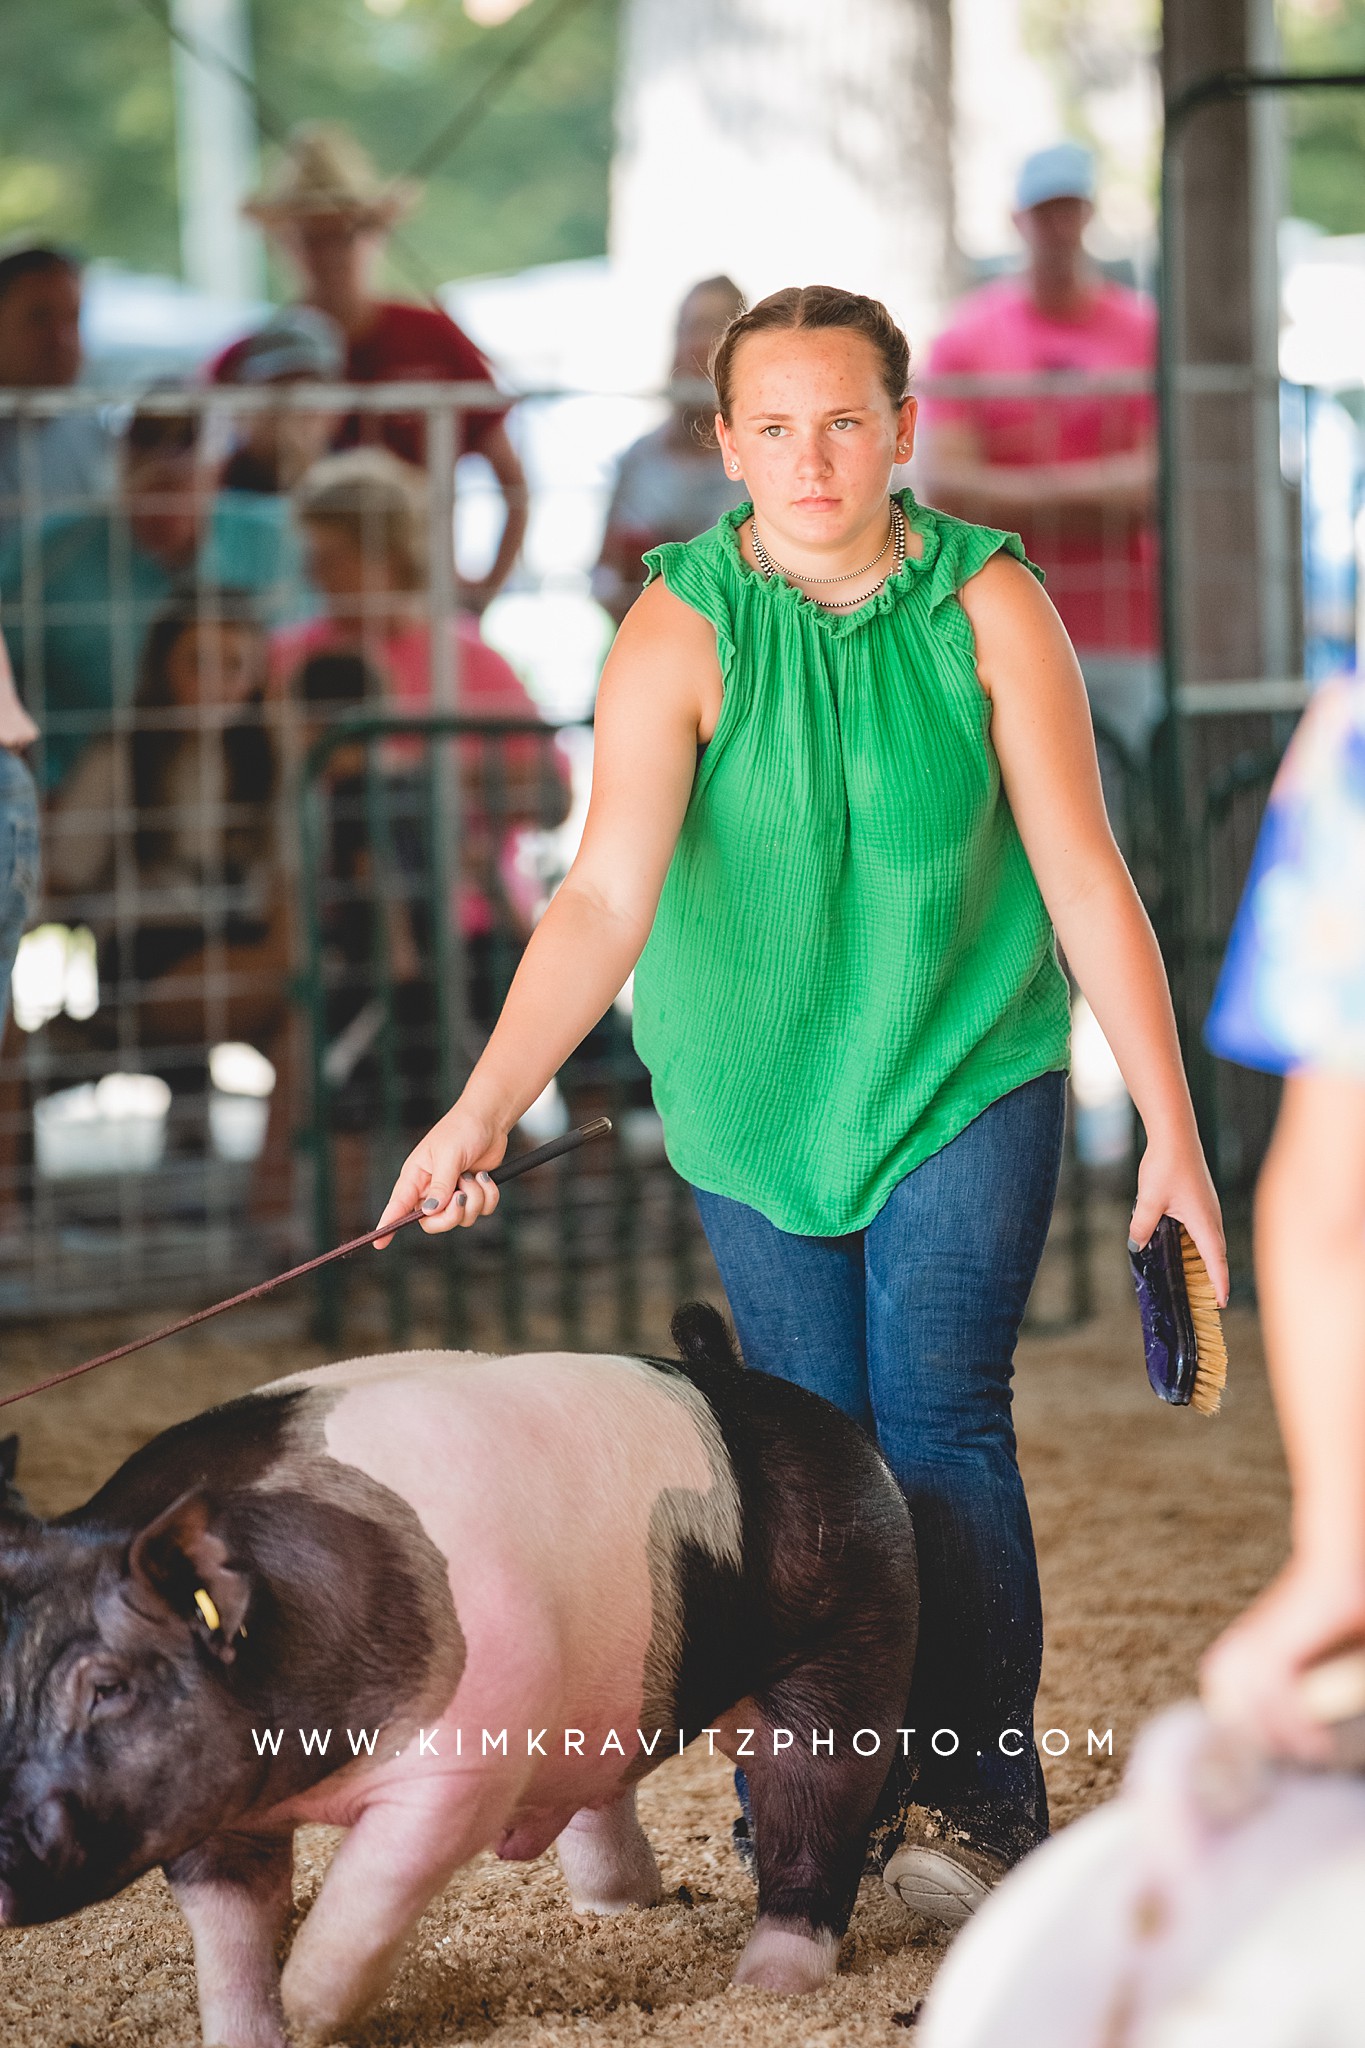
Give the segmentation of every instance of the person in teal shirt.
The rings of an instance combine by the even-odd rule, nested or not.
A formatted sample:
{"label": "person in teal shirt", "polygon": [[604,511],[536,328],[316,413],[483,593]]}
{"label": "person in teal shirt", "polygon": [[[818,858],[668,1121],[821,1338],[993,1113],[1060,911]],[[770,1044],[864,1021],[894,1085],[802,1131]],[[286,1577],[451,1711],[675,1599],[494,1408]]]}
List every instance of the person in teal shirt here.
{"label": "person in teal shirt", "polygon": [[15,669],[27,705],[43,731],[37,780],[49,792],[65,780],[90,739],[108,728],[112,711],[132,701],[148,625],[173,593],[186,587],[236,588],[257,594],[264,623],[284,624],[308,615],[310,608],[299,546],[285,498],[248,492],[217,492],[201,451],[201,414],[135,412],[124,440],[117,499],[106,509],[47,518],[32,538],[16,533],[0,553],[0,600]]}

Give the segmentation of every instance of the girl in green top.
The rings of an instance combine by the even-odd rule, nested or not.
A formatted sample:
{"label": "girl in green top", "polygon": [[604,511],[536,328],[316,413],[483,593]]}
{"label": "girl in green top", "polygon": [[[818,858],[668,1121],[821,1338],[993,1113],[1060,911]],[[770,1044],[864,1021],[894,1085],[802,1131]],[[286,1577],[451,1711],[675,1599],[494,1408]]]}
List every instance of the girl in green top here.
{"label": "girl in green top", "polygon": [[751,499],[697,540],[652,551],[649,585],[624,621],[601,680],[592,803],[579,856],[531,942],[492,1037],[460,1100],[407,1159],[384,1218],[427,1206],[429,1231],[470,1224],[497,1204],[486,1170],[502,1157],[508,1132],[636,968],[634,1019],[675,1166],[692,1182],[749,1364],[812,1386],[872,1429],[912,1506],[922,1579],[908,1799],[887,1841],[886,1881],[909,1905],[950,1922],[967,1913],[997,1874],[1046,1832],[1046,1803],[1030,1722],[1042,1651],[1038,1580],[1009,1412],[1013,1349],[1054,1201],[1067,1059],[1067,1000],[1053,930],[1117,1057],[1148,1134],[1131,1234],[1142,1243],[1164,1211],[1186,1223],[1224,1300],[1226,1267],[1220,1219],[1187,1094],[1162,961],[1105,817],[1084,687],[1068,638],[1014,536],[970,525],[888,493],[892,468],[912,453],[915,419],[905,338],[876,301],[816,286],[779,292],[733,322],[715,356],[721,458]]}

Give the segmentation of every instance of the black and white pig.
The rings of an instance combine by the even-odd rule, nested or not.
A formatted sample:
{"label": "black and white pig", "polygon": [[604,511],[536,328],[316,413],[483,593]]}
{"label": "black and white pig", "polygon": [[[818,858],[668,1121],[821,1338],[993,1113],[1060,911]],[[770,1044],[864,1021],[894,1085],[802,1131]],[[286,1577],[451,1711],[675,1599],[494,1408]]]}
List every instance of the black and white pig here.
{"label": "black and white pig", "polygon": [[[0,1509],[0,1923],[15,1926],[61,1918],[162,1864],[193,1932],[204,2039],[236,2048],[333,2039],[382,1993],[419,1915],[457,1869],[485,1847],[522,1860],[555,1843],[575,1908],[607,1913],[659,1899],[659,1870],[634,1812],[635,1783],[706,1727],[750,1775],[759,1913],[734,1981],[794,1994],[832,1975],[908,1692],[918,1606],[913,1541],[905,1501],[873,1444],[818,1396],[740,1366],[717,1312],[696,1304],[674,1319],[682,1363],[597,1354],[397,1353],[305,1371],[169,1429],[130,1458],[85,1506],[51,1522]],[[274,1948],[291,1901],[292,1830],[309,1821],[349,1827],[279,1977]]]}

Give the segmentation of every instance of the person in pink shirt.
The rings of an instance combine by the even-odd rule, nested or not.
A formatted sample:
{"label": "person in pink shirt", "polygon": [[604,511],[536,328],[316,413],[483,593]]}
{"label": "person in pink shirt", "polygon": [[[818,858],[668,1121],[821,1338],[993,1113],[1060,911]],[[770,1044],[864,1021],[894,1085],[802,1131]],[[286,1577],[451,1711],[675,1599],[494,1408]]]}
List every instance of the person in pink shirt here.
{"label": "person in pink shirt", "polygon": [[[1104,278],[1085,252],[1084,233],[1093,213],[1095,163],[1089,150],[1065,142],[1028,157],[1019,172],[1014,219],[1028,254],[1024,272],[991,282],[969,296],[929,352],[928,377],[1065,378],[1057,393],[952,394],[926,397],[921,414],[924,495],[935,504],[972,520],[1020,532],[1027,552],[1046,572],[1047,587],[1080,657],[1102,741],[1116,741],[1134,763],[1142,760],[1161,708],[1159,600],[1155,521],[1155,403],[1151,388],[1157,345],[1157,311],[1151,299]],[[1106,379],[1109,388],[1086,391],[1085,379]]]}
{"label": "person in pink shirt", "polygon": [[[360,447],[320,459],[297,485],[292,497],[312,584],[326,607],[321,617],[276,631],[271,642],[271,693],[297,702],[308,729],[359,705],[421,715],[433,709],[432,632],[428,587],[426,476],[385,448]],[[328,1010],[333,1052],[353,1037],[359,1062],[371,1047],[364,1020],[381,1015],[373,984],[374,944],[368,917],[382,908],[399,1044],[404,1124],[428,1117],[439,1068],[429,874],[427,744],[419,738],[394,737],[379,749],[383,804],[396,887],[379,887],[364,787],[364,759],[348,748],[332,756],[334,885],[357,893],[331,920],[339,979]],[[569,767],[556,743],[528,735],[461,738],[452,748],[459,772],[459,884],[450,906],[463,960],[463,1019],[459,1053],[472,1064],[500,1006],[542,904],[540,882],[519,857],[528,832],[560,824],[569,809]],[[462,612],[452,622],[459,712],[471,718],[539,720],[537,708],[508,662],[482,640],[476,618]],[[366,1067],[349,1067],[333,1093],[340,1200],[346,1215],[364,1196],[363,1136],[376,1115]]]}
{"label": "person in pink shirt", "polygon": [[[272,638],[272,690],[285,696],[303,667],[320,654],[358,654],[379,682],[385,704],[396,711],[422,713],[433,709],[433,670],[427,575],[427,512],[425,475],[382,448],[358,448],[324,458],[307,473],[294,493],[293,508],[303,536],[310,582],[324,600],[323,616],[276,632]],[[525,938],[538,910],[537,890],[521,873],[515,856],[521,832],[561,823],[569,808],[569,768],[558,750],[526,734],[500,742],[496,828],[489,814],[490,747],[473,736],[459,743],[462,793],[460,927],[466,941],[489,936],[498,922],[497,904]],[[472,718],[539,720],[540,713],[509,663],[482,639],[476,618],[461,612],[452,623],[458,711]],[[426,757],[422,740],[395,738],[384,747],[383,764],[391,783],[417,776]]]}
{"label": "person in pink shirt", "polygon": [[[321,653],[359,653],[380,680],[386,702],[397,711],[420,713],[433,709],[432,645],[427,588],[426,478],[385,449],[359,448],[322,459],[307,473],[294,494],[294,513],[302,531],[310,581],[327,607],[321,617],[276,632],[272,642],[272,674],[275,693],[284,694],[304,664]],[[506,832],[499,846],[491,843],[484,775],[486,752],[478,740],[462,742],[462,865],[481,879],[463,886],[460,921],[466,938],[491,932],[496,918],[488,890],[499,888],[529,933],[533,902],[519,886],[509,841],[520,829],[557,824],[568,812],[568,773],[557,751],[553,754],[555,791],[546,789],[546,748],[529,734],[502,743],[500,809]],[[461,612],[452,624],[459,711],[471,717],[538,719],[540,714],[510,664],[481,638],[476,618]],[[395,774],[417,769],[426,757],[422,740],[394,739],[385,750],[385,767]]]}

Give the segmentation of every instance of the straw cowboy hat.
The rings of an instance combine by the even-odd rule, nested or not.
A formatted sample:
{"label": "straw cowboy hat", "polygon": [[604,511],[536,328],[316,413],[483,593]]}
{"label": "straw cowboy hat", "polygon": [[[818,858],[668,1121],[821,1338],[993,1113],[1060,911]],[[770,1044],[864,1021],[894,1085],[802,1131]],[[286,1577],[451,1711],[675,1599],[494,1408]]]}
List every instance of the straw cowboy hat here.
{"label": "straw cowboy hat", "polygon": [[383,180],[365,149],[342,125],[321,122],[302,125],[294,131],[269,180],[243,204],[242,213],[268,227],[305,215],[342,215],[367,225],[386,228],[411,211],[421,197],[421,185],[406,179]]}

